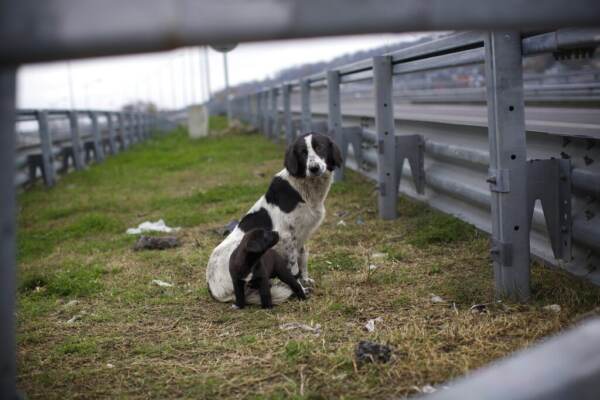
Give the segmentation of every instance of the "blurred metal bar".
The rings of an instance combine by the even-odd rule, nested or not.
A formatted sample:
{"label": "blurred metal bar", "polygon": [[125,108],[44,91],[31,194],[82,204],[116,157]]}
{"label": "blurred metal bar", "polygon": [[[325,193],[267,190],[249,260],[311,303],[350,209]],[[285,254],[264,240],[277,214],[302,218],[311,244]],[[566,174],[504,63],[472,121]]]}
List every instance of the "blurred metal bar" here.
{"label": "blurred metal bar", "polygon": [[84,156],[83,151],[83,147],[81,141],[79,127],[79,122],[78,117],[79,115],[77,111],[69,111],[68,113],[70,128],[71,143],[72,147],[74,165],[77,170],[82,170],[85,166]]}
{"label": "blurred metal bar", "polygon": [[529,29],[597,26],[600,16],[600,3],[596,0],[547,0],[540,2],[525,0],[462,0],[458,1],[436,0],[372,0],[356,1],[332,0],[325,2],[318,0],[255,0],[251,2],[240,0],[182,0],[172,1],[154,0],[106,1],[84,0],[47,0],[43,2],[32,0],[23,0],[18,2],[3,2],[0,9],[0,59],[5,63],[28,62],[163,50],[190,45],[351,34],[435,30]]}
{"label": "blurred metal bar", "polygon": [[503,360],[492,364],[472,373],[467,377],[450,384],[448,389],[439,391],[433,394],[421,397],[428,400],[462,400],[475,399],[498,400],[557,400],[561,399],[594,400],[598,399],[600,390],[600,319],[595,318],[563,334]]}
{"label": "blurred metal bar", "polygon": [[44,109],[37,112],[38,127],[42,152],[42,166],[44,183],[48,186],[54,186],[56,180],[56,176],[54,166],[54,154],[52,137],[48,123],[48,114]]}
{"label": "blurred metal bar", "polygon": [[302,133],[306,133],[311,131],[311,125],[312,117],[311,113],[310,85],[310,81],[307,79],[305,79],[300,82],[301,94],[301,125]]}
{"label": "blurred metal bar", "polygon": [[4,399],[17,399],[16,386],[15,315],[16,279],[16,204],[14,183],[15,175],[15,97],[16,67],[1,67],[0,72],[0,397]]}
{"label": "blurred metal bar", "polygon": [[291,84],[284,84],[281,86],[282,92],[284,121],[286,142],[289,146],[294,140],[294,134],[292,125],[291,102]]}
{"label": "blurred metal bar", "polygon": [[89,112],[90,122],[91,120],[91,126],[94,144],[94,153],[95,161],[99,163],[104,160],[104,150],[102,141],[102,137],[98,122],[98,116],[96,112]]}
{"label": "blurred metal bar", "polygon": [[340,92],[340,76],[339,71],[327,71],[328,106],[328,133],[331,139],[335,141],[339,148],[342,154],[342,166],[334,171],[334,182],[341,181],[344,177],[344,164],[347,154],[347,148],[344,144],[342,125],[341,103]]}
{"label": "blurred metal bar", "polygon": [[522,68],[521,40],[518,31],[492,32],[486,36],[486,65],[488,120],[488,137],[490,149],[490,169],[488,180],[492,194],[492,246],[491,253],[494,266],[495,286],[497,295],[523,301],[529,300],[530,294],[530,243],[529,236],[530,228],[527,203],[528,196],[527,179],[527,151],[525,131]]}
{"label": "blurred metal bar", "polygon": [[115,136],[115,129],[114,127],[112,114],[114,114],[110,112],[105,113],[105,114],[107,122],[107,127],[109,139],[109,145],[111,153],[111,155],[115,155],[117,152],[117,148]]}
{"label": "blurred metal bar", "polygon": [[398,181],[396,169],[396,146],[392,96],[392,58],[388,56],[377,56],[373,58],[375,94],[375,120],[378,144],[378,166],[379,214],[381,218],[387,220],[397,218],[397,205],[398,193],[396,185]]}

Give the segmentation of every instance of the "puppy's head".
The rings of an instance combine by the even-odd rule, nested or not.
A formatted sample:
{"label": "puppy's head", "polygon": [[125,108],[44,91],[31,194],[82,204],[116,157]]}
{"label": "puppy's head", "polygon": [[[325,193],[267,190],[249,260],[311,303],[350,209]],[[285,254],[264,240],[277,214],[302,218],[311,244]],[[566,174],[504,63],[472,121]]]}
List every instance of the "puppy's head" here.
{"label": "puppy's head", "polygon": [[313,132],[300,136],[293,144],[289,146],[286,152],[284,164],[291,176],[305,178],[319,177],[328,174],[336,168],[339,168],[343,162],[340,150],[334,142],[327,136]]}
{"label": "puppy's head", "polygon": [[245,235],[246,243],[246,251],[252,253],[256,253],[260,254],[266,251],[277,244],[279,240],[279,234],[275,231],[258,228],[250,231]]}

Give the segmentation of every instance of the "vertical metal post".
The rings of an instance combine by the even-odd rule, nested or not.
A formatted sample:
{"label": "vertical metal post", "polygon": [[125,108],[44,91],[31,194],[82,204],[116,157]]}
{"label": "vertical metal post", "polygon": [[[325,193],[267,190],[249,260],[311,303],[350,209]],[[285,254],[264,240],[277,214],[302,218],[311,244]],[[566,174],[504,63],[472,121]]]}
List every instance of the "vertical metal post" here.
{"label": "vertical metal post", "polygon": [[109,134],[109,145],[112,156],[113,154],[114,156],[117,152],[117,147],[115,137],[115,129],[113,123],[112,115],[111,111],[106,113],[108,136]]}
{"label": "vertical metal post", "polygon": [[270,125],[269,129],[271,138],[276,139],[279,137],[279,132],[277,132],[277,123],[278,119],[277,104],[277,87],[272,87],[269,92],[270,96],[269,98],[270,100],[269,108],[270,114]]}
{"label": "vertical metal post", "polygon": [[68,116],[69,117],[70,129],[71,143],[73,151],[73,156],[75,168],[77,170],[82,170],[85,166],[84,154],[84,150],[81,141],[79,127],[79,114],[75,111],[69,111]]}
{"label": "vertical metal post", "polygon": [[230,125],[232,117],[231,103],[229,97],[230,92],[229,87],[228,61],[226,52],[224,52],[223,55],[224,70],[225,84],[225,98],[228,122]]}
{"label": "vertical metal post", "polygon": [[485,42],[486,58],[486,80],[488,112],[488,135],[490,150],[490,171],[488,180],[492,195],[492,247],[491,251],[494,267],[495,285],[497,295],[524,301],[530,297],[530,252],[527,183],[526,144],[524,113],[521,40],[520,32],[491,32],[487,34]]}
{"label": "vertical metal post", "polygon": [[91,120],[91,124],[94,143],[94,148],[95,158],[96,162],[102,162],[104,159],[104,152],[101,133],[99,127],[98,120],[98,116],[96,112],[90,112],[89,115]]}
{"label": "vertical metal post", "polygon": [[135,127],[135,115],[133,111],[129,113],[128,118],[127,131],[127,135],[129,139],[129,143],[132,144],[137,142]]}
{"label": "vertical metal post", "polygon": [[310,96],[310,81],[307,79],[300,81],[301,93],[301,121],[302,133],[306,133],[311,131],[311,119]]}
{"label": "vertical metal post", "polygon": [[141,126],[141,122],[140,113],[136,111],[133,115],[134,130],[137,140],[135,141],[140,142],[142,142],[144,138],[142,133]]}
{"label": "vertical metal post", "polygon": [[378,158],[379,214],[381,218],[387,220],[397,218],[397,204],[398,192],[396,186],[397,181],[396,162],[396,153],[392,96],[392,60],[390,56],[375,56],[373,60],[376,118],[375,119],[378,142]]}
{"label": "vertical metal post", "polygon": [[0,397],[10,399],[17,399],[16,386],[15,315],[16,277],[16,212],[14,179],[15,179],[15,87],[16,68],[2,66],[0,70],[0,210]]}
{"label": "vertical metal post", "polygon": [[273,135],[273,121],[272,117],[271,106],[274,96],[272,89],[267,89],[265,93],[265,111],[266,131],[265,133],[268,138],[271,138]]}
{"label": "vertical metal post", "polygon": [[46,111],[42,110],[37,112],[37,117],[42,153],[43,176],[46,186],[53,186],[55,183],[55,177],[54,160],[53,143],[51,134],[48,123],[48,115]]}
{"label": "vertical metal post", "polygon": [[[344,144],[342,125],[342,119],[340,99],[340,79],[338,71],[327,71],[328,103],[328,132],[332,140],[334,140],[342,152],[342,157],[344,161],[347,156],[347,148]],[[334,181],[339,181],[343,179],[344,175],[344,164],[334,172]]]}
{"label": "vertical metal post", "polygon": [[283,84],[281,88],[282,89],[283,109],[283,115],[285,128],[285,132],[286,142],[289,146],[294,140],[294,134],[292,125],[291,102],[291,90],[292,88],[290,84]]}
{"label": "vertical metal post", "polygon": [[262,122],[261,126],[262,132],[265,135],[269,134],[268,133],[269,120],[268,111],[268,91],[264,89],[261,93],[261,112]]}
{"label": "vertical metal post", "polygon": [[121,149],[124,150],[128,148],[129,146],[129,142],[127,137],[126,128],[126,117],[124,113],[120,112],[118,114],[117,112],[117,117],[119,128],[119,133],[121,141]]}

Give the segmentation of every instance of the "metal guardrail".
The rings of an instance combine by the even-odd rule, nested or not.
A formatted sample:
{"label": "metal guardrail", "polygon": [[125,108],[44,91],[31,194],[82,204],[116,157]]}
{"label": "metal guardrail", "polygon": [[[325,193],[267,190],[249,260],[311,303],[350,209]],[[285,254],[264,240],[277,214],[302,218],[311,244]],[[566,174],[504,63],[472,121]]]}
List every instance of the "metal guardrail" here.
{"label": "metal guardrail", "polygon": [[[514,32],[505,34],[515,39],[511,53],[514,63],[502,71],[502,85],[495,86],[493,66],[496,60],[490,52],[492,38],[477,32],[461,33],[340,68],[237,98],[233,102],[234,116],[261,128],[269,137],[279,137],[283,129],[287,142],[292,141],[299,131],[317,130],[331,135],[347,156],[348,166],[376,180],[380,189],[379,203],[380,215],[385,218],[395,218],[396,190],[460,218],[493,235],[491,253],[494,260],[496,288],[499,294],[524,299],[529,298],[529,266],[530,254],[548,264],[556,266],[600,284],[600,206],[600,143],[598,109],[593,109],[582,117],[580,108],[568,111],[576,114],[576,121],[570,122],[549,115],[554,109],[525,109],[521,58],[545,51],[572,51],[575,46],[599,46],[600,30],[560,30],[555,32],[522,37]],[[393,104],[412,95],[393,88],[394,79],[416,71],[437,70],[450,67],[482,64],[487,68],[487,91],[482,87],[480,95],[486,95],[488,116],[482,106],[432,106],[428,113],[427,106]],[[358,79],[372,83],[374,92],[370,97],[356,99],[342,89]],[[492,128],[515,135],[513,139],[491,137]],[[534,199],[541,199],[545,208],[534,206]],[[420,160],[410,160],[409,152],[420,155]],[[515,187],[517,177],[523,177],[519,189]],[[385,62],[380,71],[377,62]]]}
{"label": "metal guardrail", "polygon": [[[72,168],[80,170],[93,160],[101,163],[107,155],[113,155],[149,138],[152,132],[164,132],[174,127],[167,115],[163,113],[122,112],[90,110],[18,110],[16,123],[33,122],[37,123],[37,130],[28,132],[29,143],[18,143],[15,164],[15,173],[14,182],[15,186],[21,186],[32,182],[41,176],[46,186],[53,186],[57,179],[58,173],[66,173]],[[62,121],[69,129],[58,131],[51,126]],[[86,120],[88,129],[82,129],[81,120]]]}

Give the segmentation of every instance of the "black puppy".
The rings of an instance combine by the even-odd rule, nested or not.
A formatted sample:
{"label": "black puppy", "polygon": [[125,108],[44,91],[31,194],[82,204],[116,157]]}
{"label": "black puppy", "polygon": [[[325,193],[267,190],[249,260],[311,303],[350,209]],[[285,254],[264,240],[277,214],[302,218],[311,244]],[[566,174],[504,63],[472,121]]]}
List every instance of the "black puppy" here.
{"label": "black puppy", "polygon": [[307,299],[303,288],[287,267],[287,260],[271,248],[280,240],[277,232],[258,228],[251,230],[245,234],[237,248],[233,252],[230,257],[229,268],[235,292],[235,305],[239,308],[245,308],[245,286],[247,282],[251,288],[259,290],[262,308],[273,308],[270,289],[270,279],[275,277],[290,286],[298,298]]}

